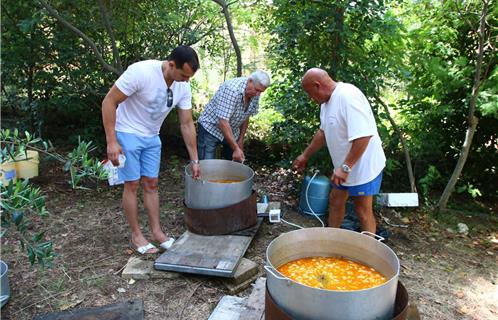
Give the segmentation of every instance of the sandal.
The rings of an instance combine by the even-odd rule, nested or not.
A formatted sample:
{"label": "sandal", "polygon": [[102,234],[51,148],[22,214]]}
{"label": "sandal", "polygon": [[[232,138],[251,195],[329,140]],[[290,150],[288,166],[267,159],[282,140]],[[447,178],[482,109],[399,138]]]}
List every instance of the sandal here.
{"label": "sandal", "polygon": [[153,250],[153,249],[157,250],[156,246],[150,243],[147,243],[146,245],[138,247],[135,245],[130,241],[130,243],[129,245],[131,249],[138,253],[142,255],[147,254],[155,254],[159,251],[149,252],[149,250]]}
{"label": "sandal", "polygon": [[175,241],[175,239],[171,237],[168,240],[163,242],[159,244],[160,249],[167,250],[171,248]]}

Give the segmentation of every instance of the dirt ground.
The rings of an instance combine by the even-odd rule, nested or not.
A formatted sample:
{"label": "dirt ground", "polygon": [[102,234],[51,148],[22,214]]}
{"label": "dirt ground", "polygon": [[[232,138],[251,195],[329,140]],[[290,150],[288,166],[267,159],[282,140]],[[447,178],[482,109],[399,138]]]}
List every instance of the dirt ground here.
{"label": "dirt ground", "polygon": [[[50,215],[42,221],[36,221],[34,227],[44,226],[47,235],[53,242],[58,255],[52,268],[43,270],[30,266],[27,258],[15,239],[7,237],[2,240],[2,258],[11,267],[9,276],[12,297],[1,313],[1,319],[31,319],[36,315],[70,309],[100,306],[140,298],[144,301],[145,319],[207,319],[221,298],[228,293],[221,280],[216,278],[183,274],[177,279],[140,280],[132,284],[119,275],[132,253],[128,248],[129,231],[120,206],[122,186],[109,187],[102,183],[100,190],[72,190],[67,187],[65,175],[53,168],[33,181],[42,187],[45,194]],[[493,220],[489,220],[489,215],[474,216],[461,214],[451,223],[444,223],[419,210],[396,210],[377,208],[378,222],[392,233],[387,243],[399,257],[402,265],[400,279],[408,290],[411,302],[416,305],[423,319],[498,319],[498,285],[497,281],[498,229],[495,212]],[[263,168],[257,170],[255,189],[268,195],[272,201],[281,201],[286,220],[308,227],[321,225],[316,220],[297,213],[297,205],[299,178],[282,169]],[[186,230],[183,219],[183,189],[181,160],[169,158],[163,166],[160,179],[161,219],[165,230],[177,238]],[[259,274],[264,277],[265,251],[270,242],[280,234],[295,228],[284,224],[273,224],[265,220],[245,255],[259,265]],[[469,235],[458,234],[455,222],[464,222],[470,226]],[[389,226],[382,217],[388,219],[392,225],[406,224],[407,228]],[[237,295],[248,296],[251,291],[249,287]],[[146,229],[145,215],[142,208],[141,222]]]}

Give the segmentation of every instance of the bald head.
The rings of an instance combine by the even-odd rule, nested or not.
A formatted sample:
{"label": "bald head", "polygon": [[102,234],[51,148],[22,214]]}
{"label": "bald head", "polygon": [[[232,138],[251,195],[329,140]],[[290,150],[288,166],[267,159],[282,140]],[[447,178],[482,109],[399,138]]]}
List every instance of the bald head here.
{"label": "bald head", "polygon": [[327,80],[327,78],[331,79],[330,78],[327,72],[324,70],[320,68],[311,68],[305,73],[302,79],[302,84],[304,87],[305,83],[316,81],[322,82]]}
{"label": "bald head", "polygon": [[303,88],[311,99],[320,104],[328,101],[332,93],[335,88],[336,84],[328,74],[326,71],[320,68],[310,68],[304,75],[301,82]]}

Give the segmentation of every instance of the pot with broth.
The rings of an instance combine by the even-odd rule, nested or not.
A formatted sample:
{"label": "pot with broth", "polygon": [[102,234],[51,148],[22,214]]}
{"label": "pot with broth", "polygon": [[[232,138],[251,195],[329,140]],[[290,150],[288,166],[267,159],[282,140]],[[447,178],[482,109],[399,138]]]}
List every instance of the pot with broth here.
{"label": "pot with broth", "polygon": [[347,230],[335,228],[306,228],[282,234],[271,242],[266,251],[267,290],[276,304],[293,319],[320,320],[343,320],[358,319],[365,320],[392,319],[399,274],[399,261],[395,254],[389,247],[370,236]]}
{"label": "pot with broth", "polygon": [[192,177],[192,172],[190,164],[185,167],[185,204],[188,208],[197,209],[215,209],[224,208],[236,204],[245,200],[251,196],[253,183],[254,171],[249,167],[241,163],[226,160],[213,159],[209,160],[200,160],[201,179],[195,181]]}

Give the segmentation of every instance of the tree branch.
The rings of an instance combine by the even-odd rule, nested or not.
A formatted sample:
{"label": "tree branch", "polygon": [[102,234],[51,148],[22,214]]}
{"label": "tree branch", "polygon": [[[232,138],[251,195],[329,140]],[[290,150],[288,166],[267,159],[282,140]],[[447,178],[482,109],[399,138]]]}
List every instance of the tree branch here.
{"label": "tree branch", "polygon": [[387,105],[377,96],[373,98],[383,107],[389,121],[399,137],[401,142],[405,158],[409,179],[411,192],[415,193],[417,192],[415,180],[412,166],[411,159],[406,141],[401,130],[397,125],[394,120],[391,116]]}
{"label": "tree branch", "polygon": [[120,74],[123,72],[123,67],[120,58],[118,49],[117,49],[115,37],[109,21],[106,9],[102,0],[99,0],[99,7],[105,27],[110,37],[111,41],[112,50],[113,54],[113,58],[116,69],[118,70]]}
{"label": "tree branch", "polygon": [[225,17],[226,23],[227,23],[227,27],[234,50],[236,54],[237,64],[237,75],[239,78],[242,74],[242,63],[241,52],[234,34],[231,18],[229,13],[227,4],[225,0],[212,0],[216,3],[222,7],[222,11]]}
{"label": "tree branch", "polygon": [[95,43],[87,36],[81,31],[66,20],[62,16],[58,14],[56,10],[43,0],[37,0],[49,13],[51,15],[55,18],[64,26],[83,39],[91,49],[94,53],[98,60],[105,69],[118,75],[121,74],[118,69],[107,63],[103,58]]}

